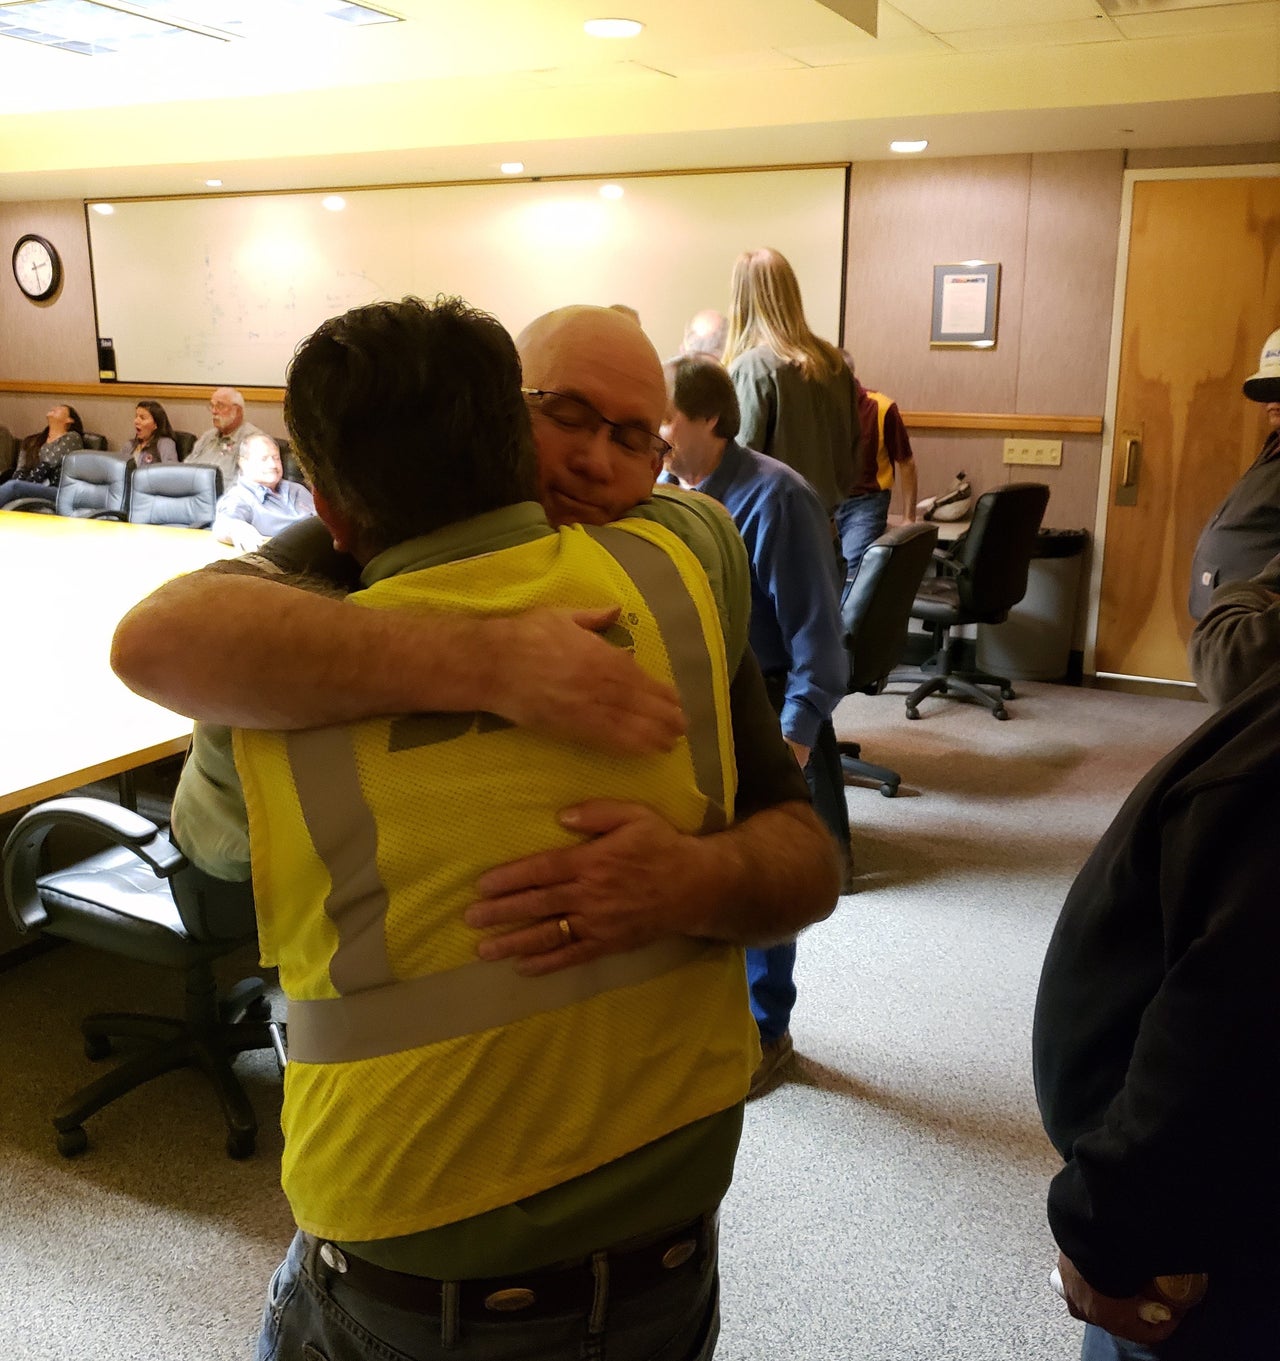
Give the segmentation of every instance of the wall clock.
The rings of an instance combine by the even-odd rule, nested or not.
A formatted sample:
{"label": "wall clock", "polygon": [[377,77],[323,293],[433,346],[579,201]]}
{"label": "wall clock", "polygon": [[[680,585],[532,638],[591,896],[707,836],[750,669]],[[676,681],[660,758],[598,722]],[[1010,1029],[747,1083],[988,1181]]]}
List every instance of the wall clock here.
{"label": "wall clock", "polygon": [[43,237],[33,234],[25,234],[19,238],[13,250],[12,265],[15,280],[24,294],[33,300],[42,300],[51,296],[57,291],[62,279],[61,261],[55,247]]}

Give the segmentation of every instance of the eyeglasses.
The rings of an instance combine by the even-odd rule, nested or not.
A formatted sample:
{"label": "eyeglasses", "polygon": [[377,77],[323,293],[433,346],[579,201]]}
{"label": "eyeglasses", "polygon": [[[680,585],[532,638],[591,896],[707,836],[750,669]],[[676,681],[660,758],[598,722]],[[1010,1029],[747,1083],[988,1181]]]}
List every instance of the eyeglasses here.
{"label": "eyeglasses", "polygon": [[594,436],[602,426],[609,427],[609,439],[628,453],[636,456],[665,458],[673,448],[667,441],[642,426],[609,420],[588,403],[576,397],[550,390],[522,388],[522,393],[539,412],[563,430]]}

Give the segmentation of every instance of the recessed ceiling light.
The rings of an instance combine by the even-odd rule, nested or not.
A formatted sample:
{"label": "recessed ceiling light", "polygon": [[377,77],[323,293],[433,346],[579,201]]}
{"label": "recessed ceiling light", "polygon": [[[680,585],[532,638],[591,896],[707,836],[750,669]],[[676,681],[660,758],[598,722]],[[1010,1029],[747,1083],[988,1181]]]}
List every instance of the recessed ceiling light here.
{"label": "recessed ceiling light", "polygon": [[322,199],[322,206],[327,210],[333,212],[339,212],[345,209],[346,203],[344,198],[339,195],[329,195]]}
{"label": "recessed ceiling light", "polygon": [[501,164],[500,169],[503,174],[512,175],[516,175],[521,174],[524,170],[524,163],[520,161],[509,161]]}
{"label": "recessed ceiling light", "polygon": [[600,187],[599,192],[600,196],[606,199],[615,200],[620,199],[624,194],[623,186],[613,183],[608,183]]}
{"label": "recessed ceiling light", "polygon": [[895,153],[906,154],[911,154],[920,152],[927,148],[928,144],[927,140],[920,139],[918,140],[893,140],[890,144],[890,150]]}
{"label": "recessed ceiling light", "polygon": [[219,178],[211,178],[205,180],[205,186],[211,188],[217,188],[222,187],[223,181]]}
{"label": "recessed ceiling light", "polygon": [[107,216],[112,215],[115,211],[114,205],[110,203],[100,202],[92,205],[94,211],[101,215]]}
{"label": "recessed ceiling light", "polygon": [[584,24],[584,31],[590,36],[601,38],[633,38],[643,31],[644,25],[636,20],[621,18],[598,18],[587,20]]}

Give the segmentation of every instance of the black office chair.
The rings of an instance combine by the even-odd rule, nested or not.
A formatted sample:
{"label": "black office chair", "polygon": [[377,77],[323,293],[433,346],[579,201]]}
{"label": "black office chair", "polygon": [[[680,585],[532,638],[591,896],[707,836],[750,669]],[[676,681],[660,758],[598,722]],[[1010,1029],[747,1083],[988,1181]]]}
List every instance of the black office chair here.
{"label": "black office chair", "polygon": [[112,454],[80,452],[66,455],[62,462],[61,471],[54,501],[33,497],[24,497],[10,503],[8,510],[85,518],[122,519],[130,468],[126,461]]}
{"label": "black office chair", "polygon": [[[11,915],[21,932],[39,931],[185,974],[185,1013],[182,1018],[125,1013],[93,1014],[80,1023],[86,1056],[95,1061],[111,1053],[113,1038],[142,1042],[143,1049],[62,1103],[53,1118],[59,1152],[70,1158],[88,1147],[84,1121],[105,1105],[159,1075],[186,1066],[202,1068],[215,1088],[227,1127],[226,1150],[232,1158],[245,1158],[254,1151],[258,1122],[231,1064],[236,1056],[248,1050],[272,1048],[284,1067],[283,1027],[273,1021],[260,979],[247,979],[219,998],[212,961],[255,940],[256,930],[250,886],[221,884],[190,866],[164,830],[140,814],[97,799],[69,798],[45,803],[22,816],[4,846],[4,882]],[[109,845],[64,869],[41,872],[42,851],[47,837],[57,827],[86,830]]]}
{"label": "black office chair", "polygon": [[126,513],[129,523],[207,528],[212,525],[222,488],[221,471],[210,464],[152,464],[135,470],[132,477]]}
{"label": "black office chair", "polygon": [[[903,655],[913,603],[939,537],[936,525],[919,523],[891,528],[868,548],[842,606],[845,640],[850,656],[849,693],[879,694]],[[844,776],[878,781],[882,795],[892,797],[900,786],[901,776],[893,770],[861,760],[860,743],[842,740],[838,742]]]}
{"label": "black office chair", "polygon": [[0,425],[0,475],[9,472],[16,465],[18,442],[6,426]]}
{"label": "black office chair", "polygon": [[[1001,624],[1026,593],[1030,563],[1050,492],[1046,484],[1013,483],[985,493],[978,498],[968,530],[945,554],[935,555],[939,574],[922,582],[910,613],[932,629],[934,653],[919,670],[896,671],[889,680],[919,684],[906,699],[907,718],[919,718],[918,705],[930,694],[972,699],[986,705],[999,721],[1010,717],[1002,701],[1016,697],[1008,679],[980,671],[957,671],[953,664],[954,641],[950,630],[959,624]],[[991,695],[983,686],[996,687],[998,695]]]}
{"label": "black office chair", "polygon": [[179,463],[185,461],[192,451],[196,442],[196,435],[191,432],[180,430],[174,430],[173,435]]}
{"label": "black office chair", "polygon": [[86,431],[82,436],[83,445],[85,450],[96,452],[104,452],[108,450],[109,444],[105,435]]}

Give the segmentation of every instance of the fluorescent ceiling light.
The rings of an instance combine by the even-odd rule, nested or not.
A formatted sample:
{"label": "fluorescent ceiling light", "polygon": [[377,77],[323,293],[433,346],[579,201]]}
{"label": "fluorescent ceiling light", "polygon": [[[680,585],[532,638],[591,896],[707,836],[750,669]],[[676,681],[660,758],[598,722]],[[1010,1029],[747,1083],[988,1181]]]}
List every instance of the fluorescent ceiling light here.
{"label": "fluorescent ceiling light", "polygon": [[326,209],[332,212],[339,212],[345,209],[346,203],[345,199],[339,195],[327,195],[322,200],[322,206]]}
{"label": "fluorescent ceiling light", "polygon": [[33,0],[33,3],[0,6],[0,37],[10,37],[82,55],[109,54],[138,43],[153,43],[156,38],[189,39],[192,34],[180,27],[141,14],[112,9],[88,0]]}
{"label": "fluorescent ceiling light", "polygon": [[615,200],[620,199],[624,194],[623,186],[613,183],[607,183],[600,188],[599,192],[600,196],[606,199]]}
{"label": "fluorescent ceiling light", "polygon": [[524,170],[524,163],[520,161],[511,161],[500,164],[501,173],[508,175],[516,175],[521,174]]}
{"label": "fluorescent ceiling light", "polygon": [[110,203],[106,202],[99,202],[92,205],[93,210],[100,215],[107,216],[114,214],[115,210],[114,206]]}
{"label": "fluorescent ceiling light", "polygon": [[890,142],[890,150],[895,153],[906,154],[912,154],[920,152],[927,148],[928,144],[927,140],[920,139],[918,140],[895,140]]}
{"label": "fluorescent ceiling light", "polygon": [[637,36],[643,29],[644,25],[636,20],[621,18],[597,18],[588,20],[583,25],[585,32],[590,36],[601,38],[628,38]]}
{"label": "fluorescent ceiling light", "polygon": [[175,49],[205,40],[226,41],[259,33],[296,34],[300,28],[336,32],[328,21],[354,26],[400,22],[399,17],[371,6],[335,0],[122,0],[124,9],[111,0],[26,0],[22,3],[0,3],[0,35],[87,56],[125,52],[174,55]]}

